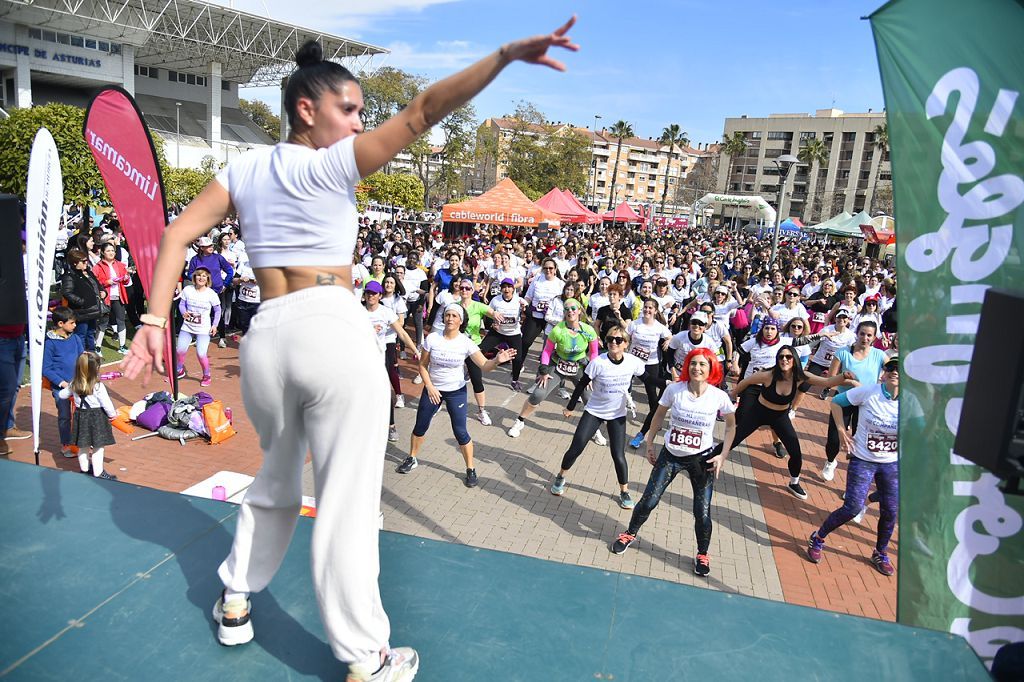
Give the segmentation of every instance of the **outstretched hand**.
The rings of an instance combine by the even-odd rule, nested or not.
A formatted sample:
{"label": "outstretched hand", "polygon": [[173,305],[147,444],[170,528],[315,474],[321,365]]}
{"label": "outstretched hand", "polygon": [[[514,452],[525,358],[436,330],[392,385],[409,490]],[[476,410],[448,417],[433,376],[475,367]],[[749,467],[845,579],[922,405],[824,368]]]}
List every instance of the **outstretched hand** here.
{"label": "outstretched hand", "polygon": [[164,338],[164,330],[151,325],[143,325],[136,333],[129,351],[125,356],[121,364],[122,370],[128,379],[134,379],[142,372],[144,386],[147,384],[154,369],[160,374],[165,374],[163,354]]}
{"label": "outstretched hand", "polygon": [[547,55],[548,49],[553,46],[575,51],[579,51],[579,45],[573,43],[570,37],[566,35],[576,21],[575,15],[562,26],[550,34],[535,36],[509,43],[502,48],[502,54],[510,61],[518,60],[533,64],[544,65],[559,71],[566,71],[565,64]]}

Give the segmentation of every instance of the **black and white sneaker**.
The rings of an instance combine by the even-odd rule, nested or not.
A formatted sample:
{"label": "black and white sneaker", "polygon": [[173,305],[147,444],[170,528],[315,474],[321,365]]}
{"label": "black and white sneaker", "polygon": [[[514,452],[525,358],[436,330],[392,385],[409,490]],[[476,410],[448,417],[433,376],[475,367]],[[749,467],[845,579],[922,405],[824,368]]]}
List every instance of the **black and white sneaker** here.
{"label": "black and white sneaker", "polygon": [[116,481],[118,480],[116,476],[110,474],[104,471],[99,474],[98,478],[111,481]]}
{"label": "black and white sneaker", "polygon": [[781,459],[785,458],[786,454],[785,450],[781,442],[774,442],[773,445],[774,453],[776,458]]}
{"label": "black and white sneaker", "polygon": [[418,462],[415,457],[409,456],[404,459],[396,468],[396,472],[402,474],[406,474],[410,472],[418,466]]}
{"label": "black and white sneaker", "polygon": [[800,499],[807,499],[808,495],[804,489],[799,482],[795,483],[788,484],[788,488],[791,493],[796,497]]}
{"label": "black and white sneaker", "polygon": [[[251,620],[251,602],[247,598],[243,602],[240,598],[224,604],[224,595],[223,591],[213,609],[213,619],[218,625],[218,641],[225,646],[233,646],[247,643],[254,638],[254,632]],[[244,613],[240,616],[228,617],[226,613]]]}
{"label": "black and white sneaker", "polygon": [[622,532],[610,547],[610,551],[615,554],[623,554],[636,540],[636,536],[627,532]]}

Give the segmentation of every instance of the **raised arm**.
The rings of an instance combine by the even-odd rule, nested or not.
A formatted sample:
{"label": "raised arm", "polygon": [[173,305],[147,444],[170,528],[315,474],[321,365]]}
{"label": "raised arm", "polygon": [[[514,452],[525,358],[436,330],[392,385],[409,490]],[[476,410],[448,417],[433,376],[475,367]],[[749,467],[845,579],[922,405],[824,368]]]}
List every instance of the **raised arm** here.
{"label": "raised arm", "polygon": [[563,72],[566,65],[547,55],[548,48],[555,46],[575,51],[579,49],[566,34],[576,21],[574,17],[550,34],[536,36],[509,43],[465,69],[436,83],[419,95],[402,111],[375,129],[358,136],[355,142],[355,156],[360,175],[364,177],[381,168],[399,152],[438,123],[446,116],[468,102],[485,88],[510,62],[518,60],[546,66]]}

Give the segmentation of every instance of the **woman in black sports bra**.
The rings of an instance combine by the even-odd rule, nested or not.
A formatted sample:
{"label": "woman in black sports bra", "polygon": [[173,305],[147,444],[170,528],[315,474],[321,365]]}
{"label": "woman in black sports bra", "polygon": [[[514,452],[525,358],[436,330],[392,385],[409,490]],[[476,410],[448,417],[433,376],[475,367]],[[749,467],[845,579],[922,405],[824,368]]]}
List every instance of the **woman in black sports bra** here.
{"label": "woman in black sports bra", "polygon": [[770,369],[754,373],[737,384],[730,393],[733,399],[751,386],[763,386],[754,404],[745,409],[736,430],[732,445],[733,449],[757,429],[764,426],[771,427],[783,444],[790,456],[788,467],[791,477],[788,489],[796,497],[806,500],[807,494],[800,484],[799,479],[802,466],[802,455],[799,440],[789,415],[791,405],[797,394],[799,385],[805,381],[819,387],[833,387],[843,384],[858,385],[851,373],[845,373],[828,379],[806,374],[796,358],[796,353],[791,346],[785,345],[780,347],[776,355],[776,365]]}

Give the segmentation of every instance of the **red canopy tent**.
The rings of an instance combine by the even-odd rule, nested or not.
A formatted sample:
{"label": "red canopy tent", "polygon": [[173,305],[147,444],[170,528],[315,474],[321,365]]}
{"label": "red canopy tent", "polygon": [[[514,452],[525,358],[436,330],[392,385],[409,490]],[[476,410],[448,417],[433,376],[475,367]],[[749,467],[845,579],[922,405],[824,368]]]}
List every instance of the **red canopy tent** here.
{"label": "red canopy tent", "polygon": [[564,191],[554,188],[545,195],[536,201],[537,205],[546,210],[559,215],[561,222],[566,223],[596,223],[601,221],[600,217],[570,200],[571,192],[568,197]]}
{"label": "red canopy tent", "polygon": [[459,203],[443,205],[441,219],[445,222],[481,223],[498,225],[535,227],[547,222],[550,226],[559,226],[559,216],[555,213],[545,210],[530,200],[511,179],[505,178],[488,191],[477,197]]}
{"label": "red canopy tent", "polygon": [[640,216],[629,206],[627,202],[623,201],[612,211],[601,214],[602,219],[606,221],[632,223],[639,223],[643,222]]}
{"label": "red canopy tent", "polygon": [[587,218],[586,223],[591,224],[602,222],[601,216],[583,205],[575,195],[570,190],[566,189],[561,191],[571,205],[575,207],[579,213]]}
{"label": "red canopy tent", "polygon": [[868,243],[884,245],[895,244],[895,234],[894,221],[887,216],[880,216],[872,219],[871,223],[861,224],[859,227]]}

